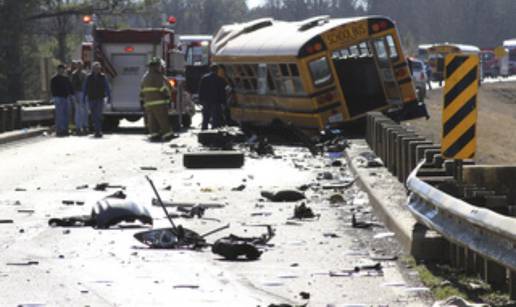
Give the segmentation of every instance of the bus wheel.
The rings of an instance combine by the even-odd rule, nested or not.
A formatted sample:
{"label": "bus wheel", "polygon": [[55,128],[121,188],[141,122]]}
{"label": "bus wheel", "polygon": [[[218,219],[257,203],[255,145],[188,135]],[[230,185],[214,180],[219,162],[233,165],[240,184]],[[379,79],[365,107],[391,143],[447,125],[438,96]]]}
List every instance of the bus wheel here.
{"label": "bus wheel", "polygon": [[139,116],[135,115],[137,116],[126,116],[128,117],[124,118],[130,122],[136,122],[142,118],[143,117]]}
{"label": "bus wheel", "polygon": [[118,118],[112,118],[106,117],[108,118],[104,118],[102,125],[103,130],[107,132],[111,132],[117,128],[118,128],[120,121]]}
{"label": "bus wheel", "polygon": [[190,115],[186,114],[185,114],[183,115],[182,116],[182,126],[185,128],[190,128],[192,123],[192,117]]}

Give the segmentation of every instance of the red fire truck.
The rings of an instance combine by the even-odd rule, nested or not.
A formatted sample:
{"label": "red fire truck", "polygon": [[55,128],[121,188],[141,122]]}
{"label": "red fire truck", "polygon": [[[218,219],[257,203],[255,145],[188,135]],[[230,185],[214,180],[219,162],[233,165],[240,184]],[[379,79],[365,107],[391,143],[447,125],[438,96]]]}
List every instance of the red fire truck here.
{"label": "red fire truck", "polygon": [[173,88],[173,93],[169,115],[172,125],[176,131],[182,126],[190,126],[192,117],[195,111],[193,103],[184,92],[184,78],[179,75],[175,66],[177,59],[184,56],[177,51],[175,40],[175,34],[173,30],[167,28],[133,29],[118,30],[97,28],[93,27],[88,41],[82,44],[82,59],[87,68],[94,61],[99,61],[110,82],[112,93],[112,103],[105,106],[104,113],[105,129],[113,129],[117,127],[121,119],[126,119],[130,121],[138,121],[143,115],[143,109],[139,98],[140,84],[143,76],[147,69],[147,64],[152,57],[162,58],[166,73]]}

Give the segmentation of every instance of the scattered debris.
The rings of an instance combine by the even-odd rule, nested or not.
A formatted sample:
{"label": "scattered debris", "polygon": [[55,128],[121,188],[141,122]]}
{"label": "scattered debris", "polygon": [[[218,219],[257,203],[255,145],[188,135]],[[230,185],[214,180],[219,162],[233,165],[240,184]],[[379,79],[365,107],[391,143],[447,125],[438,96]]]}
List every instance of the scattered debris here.
{"label": "scattered debris", "polygon": [[274,150],[273,146],[268,143],[268,139],[261,136],[259,137],[253,137],[254,140],[256,140],[250,147],[251,151],[261,156],[271,155],[272,157],[274,154]]}
{"label": "scattered debris", "polygon": [[347,189],[351,187],[356,182],[357,178],[353,178],[353,179],[346,181],[336,181],[323,185],[322,188],[326,190],[331,189]]}
{"label": "scattered debris", "polygon": [[83,184],[85,185],[78,186],[77,185],[76,190],[81,190],[86,189],[90,186],[87,184]]}
{"label": "scattered debris", "polygon": [[196,232],[178,225],[176,228],[165,228],[135,233],[134,238],[140,242],[152,248],[162,249],[183,248],[200,248],[206,246],[206,241]]}
{"label": "scattered debris", "polygon": [[140,168],[141,170],[150,171],[156,171],[157,169],[157,167],[149,166],[141,166]]}
{"label": "scattered debris", "polygon": [[276,202],[294,202],[299,201],[306,198],[304,194],[304,193],[301,192],[296,190],[281,190],[276,192],[264,191],[261,192],[261,196],[266,198],[271,201]]}
{"label": "scattered debris", "polygon": [[111,188],[118,188],[124,190],[127,188],[125,186],[117,185],[112,185],[106,182],[101,183],[97,184],[94,188],[95,191],[106,191],[106,189]]}
{"label": "scattered debris", "polygon": [[11,219],[0,219],[0,224],[10,224],[15,222]]}
{"label": "scattered debris", "polygon": [[6,265],[13,266],[26,266],[35,265],[39,265],[39,261],[28,261],[26,262],[14,262],[6,263]]}
{"label": "scattered debris", "polygon": [[186,214],[182,215],[182,217],[191,218],[195,217],[202,218],[204,215],[206,209],[207,208],[200,205],[196,205],[189,208],[185,207],[177,207],[177,210]]}
{"label": "scattered debris", "polygon": [[330,271],[329,274],[330,277],[346,277],[351,276],[356,273],[362,272],[375,271],[375,274],[370,274],[366,273],[366,275],[371,276],[378,276],[384,273],[382,271],[383,268],[380,262],[377,262],[379,263],[362,265],[353,267],[353,268],[341,270],[337,272]]}
{"label": "scattered debris", "polygon": [[62,204],[67,205],[73,205],[75,202],[72,200],[64,200],[63,199]]}
{"label": "scattered debris", "polygon": [[24,213],[31,214],[35,213],[35,210],[31,209],[20,209],[16,211],[19,213]]}
{"label": "scattered debris", "polygon": [[231,191],[241,191],[245,190],[246,186],[247,185],[242,184],[237,187],[232,188]]}
{"label": "scattered debris", "polygon": [[344,203],[345,201],[344,197],[342,195],[338,194],[333,194],[333,195],[329,197],[329,200],[330,204],[337,204]]}
{"label": "scattered debris", "polygon": [[384,165],[381,159],[371,152],[362,152],[364,153],[360,153],[360,156],[366,160],[366,167],[368,168],[381,167]]}
{"label": "scattered debris", "polygon": [[311,208],[309,207],[308,207],[304,202],[299,205],[294,207],[294,214],[292,218],[295,219],[308,219],[316,217]]}
{"label": "scattered debris", "polygon": [[[203,207],[205,209],[218,209],[223,208],[227,205],[219,203],[195,203],[171,202],[163,201],[163,206],[168,207],[185,207],[187,208],[197,206]],[[153,198],[152,201],[152,205],[155,206],[161,206],[158,200],[159,199]]]}
{"label": "scattered debris", "polygon": [[340,236],[338,234],[334,233],[323,233],[323,236],[329,238],[340,238]]}
{"label": "scattered debris", "polygon": [[92,211],[91,216],[96,222],[96,228],[105,229],[124,221],[133,222],[137,220],[144,224],[153,224],[153,220],[147,208],[139,205],[131,201],[123,201],[118,199],[108,198],[109,199],[104,199],[98,202]]}
{"label": "scattered debris", "polygon": [[396,235],[392,232],[382,232],[384,233],[379,233],[373,236],[374,239],[378,239],[394,237]]}
{"label": "scattered debris", "polygon": [[81,216],[75,216],[63,218],[51,218],[48,222],[49,226],[54,227],[58,226],[61,227],[80,227],[89,226],[94,227],[96,223],[95,224],[95,220],[92,219],[91,215],[83,215]]}
{"label": "scattered debris", "polygon": [[15,188],[15,191],[20,192],[24,192],[28,190],[24,188],[23,188]]}
{"label": "scattered debris", "polygon": [[364,228],[379,227],[383,227],[381,224],[373,222],[365,221],[357,221],[356,216],[355,214],[352,214],[352,218],[351,223],[353,228]]}
{"label": "scattered debris", "polygon": [[176,289],[197,289],[201,287],[198,285],[189,285],[185,284],[183,285],[174,285],[173,288]]}
{"label": "scattered debris", "polygon": [[152,224],[153,222],[152,218],[148,210],[144,207],[138,205],[131,201],[123,201],[111,198],[99,201],[93,209],[90,215],[84,215],[61,218],[51,218],[48,222],[49,225],[53,227],[57,226],[64,227],[80,227],[89,226],[101,229],[106,229],[122,222],[133,222],[137,220],[144,224]]}
{"label": "scattered debris", "polygon": [[120,190],[112,194],[105,197],[106,198],[111,198],[122,199],[126,199],[127,197],[127,195],[122,191],[124,190]]}
{"label": "scattered debris", "polygon": [[299,293],[300,297],[305,300],[311,299],[310,298],[310,293],[302,291],[302,292]]}
{"label": "scattered debris", "polygon": [[369,252],[369,258],[374,261],[394,261],[398,259],[398,256],[394,254],[390,254],[383,251],[373,250]]}
{"label": "scattered debris", "polygon": [[267,244],[274,236],[274,231],[270,225],[266,225],[267,229],[267,233],[257,237],[240,237],[232,234],[217,240],[212,246],[212,252],[222,256],[228,260],[236,260],[240,256],[244,256],[249,260],[257,260],[263,252],[258,248]]}

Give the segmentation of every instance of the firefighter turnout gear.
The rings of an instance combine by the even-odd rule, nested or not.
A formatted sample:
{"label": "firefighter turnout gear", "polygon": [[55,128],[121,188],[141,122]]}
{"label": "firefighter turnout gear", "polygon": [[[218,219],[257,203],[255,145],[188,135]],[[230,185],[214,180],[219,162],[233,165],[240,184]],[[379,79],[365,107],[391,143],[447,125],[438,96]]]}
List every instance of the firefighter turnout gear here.
{"label": "firefighter turnout gear", "polygon": [[159,62],[155,63],[151,61],[148,72],[145,75],[141,83],[140,95],[145,111],[149,133],[152,141],[162,138],[166,139],[172,135],[170,123],[168,117],[168,112],[171,95],[171,87],[168,81],[160,71],[160,66]]}

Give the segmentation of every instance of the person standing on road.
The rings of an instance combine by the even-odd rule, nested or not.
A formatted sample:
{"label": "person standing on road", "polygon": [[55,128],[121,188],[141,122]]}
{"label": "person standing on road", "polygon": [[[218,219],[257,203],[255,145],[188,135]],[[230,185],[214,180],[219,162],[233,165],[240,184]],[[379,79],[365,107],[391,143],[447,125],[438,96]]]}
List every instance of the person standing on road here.
{"label": "person standing on road", "polygon": [[81,136],[87,135],[88,131],[88,109],[86,101],[83,100],[83,85],[86,79],[86,75],[83,69],[83,65],[82,61],[78,60],[75,65],[75,70],[72,72],[71,79],[74,92],[75,113],[75,117],[76,135]]}
{"label": "person standing on road", "polygon": [[95,61],[92,65],[92,71],[86,78],[82,89],[83,95],[82,99],[84,104],[88,100],[91,113],[96,138],[102,138],[102,114],[104,105],[104,101],[107,97],[108,103],[111,103],[111,93],[109,84],[107,78],[101,71],[101,64]]}
{"label": "person standing on road", "polygon": [[68,126],[69,121],[68,120],[69,99],[73,94],[73,88],[71,82],[69,78],[66,74],[66,69],[65,65],[61,64],[57,66],[57,73],[51,80],[51,91],[53,99],[55,106],[55,116],[56,136],[60,137],[64,137],[69,135]]}
{"label": "person standing on road", "polygon": [[149,67],[141,82],[140,97],[143,103],[149,135],[150,141],[169,141],[173,136],[173,132],[169,121],[168,114],[171,96],[171,86],[162,71],[162,66],[160,58],[153,58],[149,63]]}
{"label": "person standing on road", "polygon": [[431,82],[432,80],[432,69],[428,62],[427,64],[426,62],[425,66],[426,70],[427,80],[428,90],[432,90]]}
{"label": "person standing on road", "polygon": [[212,129],[215,129],[221,127],[223,114],[223,106],[226,102],[226,83],[223,78],[218,75],[219,69],[218,65],[212,65],[210,68],[210,72],[202,77],[199,87],[199,100],[203,108],[202,113],[203,117],[201,130],[207,130],[211,119]]}

